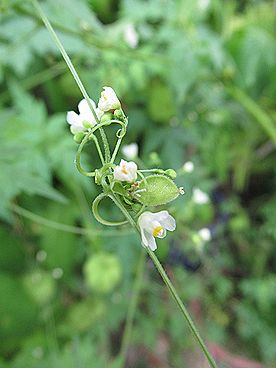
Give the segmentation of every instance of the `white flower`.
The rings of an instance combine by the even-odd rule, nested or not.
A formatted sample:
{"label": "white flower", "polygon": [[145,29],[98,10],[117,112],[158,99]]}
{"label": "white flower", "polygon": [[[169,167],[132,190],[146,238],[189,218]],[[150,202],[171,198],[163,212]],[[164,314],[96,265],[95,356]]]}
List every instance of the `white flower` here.
{"label": "white flower", "polygon": [[187,161],[183,166],[183,170],[188,173],[189,173],[193,172],[194,168],[194,166],[193,162],[189,161]]}
{"label": "white flower", "polygon": [[136,48],[138,44],[139,38],[138,34],[133,24],[130,23],[126,25],[124,31],[124,38],[126,43],[132,48]]}
{"label": "white flower", "polygon": [[194,188],[192,197],[193,201],[197,204],[205,204],[209,202],[209,198],[208,194],[202,191],[198,188]]}
{"label": "white flower", "polygon": [[[73,134],[79,133],[84,131],[93,126],[97,123],[91,110],[86,100],[82,99],[78,105],[79,114],[75,113],[77,112],[71,111],[67,112],[67,121],[70,125],[70,129]],[[96,109],[96,107],[95,103],[91,98],[90,100],[91,104],[95,110],[98,118],[100,119],[103,114],[102,110]]]}
{"label": "white flower", "polygon": [[138,223],[141,232],[142,244],[143,247],[149,247],[153,251],[157,249],[156,240],[155,242],[155,237],[162,238],[166,237],[166,230],[174,231],[176,227],[176,223],[174,218],[166,211],[161,211],[156,213],[148,212],[148,211],[143,213],[139,216]]}
{"label": "white flower", "polygon": [[198,0],[198,6],[199,10],[204,11],[209,7],[210,1],[211,0]]}
{"label": "white flower", "polygon": [[211,231],[207,228],[203,228],[199,230],[198,234],[200,237],[202,241],[206,242],[211,240]]}
{"label": "white flower", "polygon": [[132,143],[128,145],[124,145],[122,148],[122,152],[125,157],[130,160],[131,160],[137,157],[138,153],[138,145],[136,143]]}
{"label": "white flower", "polygon": [[101,92],[101,96],[98,104],[98,108],[103,111],[106,112],[112,110],[114,110],[120,108],[121,105],[119,100],[114,90],[110,87],[103,87],[104,91]]}
{"label": "white flower", "polygon": [[129,162],[122,160],[120,161],[120,165],[115,167],[114,170],[114,179],[120,181],[134,182],[137,178],[137,167],[136,163],[132,162]]}

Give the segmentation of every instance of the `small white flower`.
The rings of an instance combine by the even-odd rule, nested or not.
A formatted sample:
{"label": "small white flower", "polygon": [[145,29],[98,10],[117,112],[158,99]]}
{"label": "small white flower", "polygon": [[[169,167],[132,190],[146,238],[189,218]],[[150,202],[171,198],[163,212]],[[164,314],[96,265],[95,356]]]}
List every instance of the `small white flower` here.
{"label": "small white flower", "polygon": [[130,23],[126,25],[124,31],[124,38],[126,43],[132,48],[136,48],[138,44],[139,38],[138,34],[133,24]]}
{"label": "small white flower", "polygon": [[197,204],[205,204],[209,202],[209,198],[208,194],[202,191],[198,188],[194,188],[192,197],[193,201]]}
{"label": "small white flower", "polygon": [[198,0],[198,6],[199,10],[204,11],[209,7],[210,1],[211,0]]}
{"label": "small white flower", "polygon": [[[70,129],[73,134],[74,134],[85,131],[89,128],[93,126],[97,123],[91,110],[86,100],[82,99],[78,105],[79,114],[73,111],[69,111],[67,114],[67,121],[70,125]],[[102,110],[97,109],[95,103],[92,99],[90,99],[91,103],[91,104],[95,110],[98,118],[100,119],[103,114]]]}
{"label": "small white flower", "polygon": [[54,279],[60,279],[63,275],[63,269],[58,267],[59,268],[55,268],[52,272],[52,275]]}
{"label": "small white flower", "polygon": [[203,228],[198,231],[198,235],[199,235],[202,241],[207,242],[211,240],[211,231],[207,228]]}
{"label": "small white flower", "polygon": [[122,152],[126,159],[131,160],[136,158],[138,154],[138,145],[136,143],[132,143],[128,145],[124,145],[122,148]]}
{"label": "small white flower", "polygon": [[126,181],[131,183],[135,181],[137,178],[137,167],[136,163],[132,162],[128,162],[124,160],[120,160],[120,165],[115,167],[114,170],[114,179],[120,181]]}
{"label": "small white flower", "polygon": [[157,249],[155,237],[162,238],[166,237],[166,230],[174,231],[176,227],[176,223],[174,218],[166,211],[162,211],[155,213],[150,212],[146,211],[139,216],[138,223],[141,232],[142,244],[143,247],[149,247],[153,251]]}
{"label": "small white flower", "polygon": [[194,168],[194,166],[193,162],[189,161],[187,161],[183,166],[183,170],[188,173],[189,173],[193,172]]}
{"label": "small white flower", "polygon": [[103,111],[106,112],[112,110],[114,110],[120,108],[121,105],[119,100],[114,90],[110,87],[103,87],[104,91],[101,92],[101,96],[98,104],[98,108]]}

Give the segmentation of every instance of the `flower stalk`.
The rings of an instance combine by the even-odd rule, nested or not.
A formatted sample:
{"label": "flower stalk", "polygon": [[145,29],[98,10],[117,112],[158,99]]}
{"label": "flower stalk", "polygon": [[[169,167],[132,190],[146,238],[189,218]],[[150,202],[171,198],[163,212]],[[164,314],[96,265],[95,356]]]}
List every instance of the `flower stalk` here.
{"label": "flower stalk", "polygon": [[[173,231],[175,227],[174,219],[166,210],[158,213],[144,212],[145,207],[152,207],[166,204],[177,198],[179,194],[183,194],[183,188],[177,188],[173,180],[177,174],[171,169],[164,170],[158,169],[138,170],[136,163],[123,161],[119,166],[114,164],[122,140],[126,133],[128,121],[122,109],[116,94],[111,87],[105,87],[96,109],[95,104],[90,98],[75,69],[69,57],[49,21],[40,6],[37,0],[31,0],[61,53],[83,96],[87,106],[82,102],[79,106],[79,115],[71,111],[67,118],[76,141],[80,140],[76,156],[76,166],[80,173],[88,177],[94,177],[96,184],[102,187],[103,192],[93,200],[92,211],[95,217],[100,223],[110,226],[118,226],[128,222],[142,238],[142,243],[151,259],[189,326],[192,333],[202,350],[212,368],[216,368],[216,364],[195,326],[192,319],[162,266],[152,249],[157,249],[152,246],[155,237],[164,237],[166,229]],[[102,168],[87,171],[81,167],[81,154],[85,146],[89,141],[93,141],[97,149],[102,164]],[[104,198],[110,198],[125,217],[124,221],[113,222],[103,219],[99,212],[99,205]],[[135,296],[135,301],[133,299],[127,321],[126,336],[123,340],[122,353],[126,357],[127,345],[135,308],[138,296]],[[111,155],[109,144],[104,129],[112,124],[119,124],[120,127],[116,134],[117,142]],[[95,134],[98,129],[104,149],[104,157]],[[152,174],[146,177],[142,174],[147,172]],[[137,175],[142,177],[142,181],[137,181]],[[85,118],[82,112],[85,105]],[[162,212],[166,218],[160,217]],[[86,106],[91,110],[87,113]],[[105,118],[106,112],[110,118]],[[147,215],[147,222],[143,221]],[[80,132],[81,136],[75,137]]]}

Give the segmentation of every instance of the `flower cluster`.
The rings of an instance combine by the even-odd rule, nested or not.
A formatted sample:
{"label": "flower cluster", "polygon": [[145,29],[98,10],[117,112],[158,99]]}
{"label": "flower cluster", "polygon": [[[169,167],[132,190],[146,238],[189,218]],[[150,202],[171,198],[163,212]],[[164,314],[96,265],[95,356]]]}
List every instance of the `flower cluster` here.
{"label": "flower cluster", "polygon": [[[103,87],[103,91],[99,100],[97,108],[95,102],[91,99],[89,99],[90,105],[86,99],[81,100],[78,106],[79,114],[73,111],[69,111],[67,114],[67,121],[70,126],[71,132],[75,135],[86,131],[96,125],[98,121],[100,121],[106,111],[107,112],[113,110],[119,109],[121,106],[120,102],[116,95],[115,91],[110,87]],[[94,110],[95,114],[93,114],[92,109]]]}
{"label": "flower cluster", "polygon": [[[123,211],[127,210],[133,220],[137,219],[137,224],[140,230],[142,246],[147,247],[154,251],[157,247],[155,238],[164,238],[166,235],[166,231],[174,231],[176,227],[176,223],[173,217],[165,210],[153,213],[145,210],[147,207],[151,207],[163,205],[177,198],[179,194],[184,194],[183,187],[178,188],[175,184],[173,180],[176,176],[176,172],[171,169],[164,170],[160,169],[139,170],[137,164],[133,161],[126,161],[122,159],[118,166],[113,163],[123,136],[126,132],[127,120],[122,110],[121,105],[114,90],[110,87],[104,87],[97,107],[93,100],[82,100],[78,106],[79,114],[73,111],[67,112],[67,121],[76,141],[81,144],[77,154],[76,163],[77,167],[81,173],[87,176],[95,176],[95,183],[103,186],[103,192],[94,200],[92,208],[94,214],[97,220],[104,224],[113,225],[120,225],[122,222],[115,223],[102,219],[98,212],[97,208],[102,198],[107,197],[111,198]],[[103,158],[100,147],[94,134],[96,130],[111,124],[112,123],[120,124],[121,128],[117,133],[118,140],[113,155],[106,155],[107,150],[105,146],[105,158]],[[100,155],[102,159],[103,167],[92,172],[87,172],[81,168],[80,161],[80,153],[85,143],[91,139],[93,139]],[[132,143],[123,147],[122,152],[125,157],[129,160],[137,159],[138,153],[138,147],[136,143]],[[144,173],[151,173],[145,177]],[[108,143],[103,140],[103,145]]]}

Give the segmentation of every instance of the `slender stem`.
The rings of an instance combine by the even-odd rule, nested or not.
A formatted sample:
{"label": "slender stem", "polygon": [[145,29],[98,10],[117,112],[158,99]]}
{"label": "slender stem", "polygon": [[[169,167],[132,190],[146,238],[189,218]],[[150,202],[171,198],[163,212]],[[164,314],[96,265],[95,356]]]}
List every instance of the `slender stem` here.
{"label": "slender stem", "polygon": [[215,362],[213,358],[209,352],[198,331],[192,319],[174,287],[168,277],[164,269],[158,259],[154,253],[151,249],[147,248],[147,251],[158,271],[164,282],[170,291],[170,292],[178,306],[182,312],[194,336],[200,345],[211,367],[217,367]]}
{"label": "slender stem", "polygon": [[119,149],[120,145],[122,141],[122,138],[119,138],[116,143],[116,145],[113,152],[110,162],[113,163],[115,159]]}
{"label": "slender stem", "polygon": [[79,77],[77,72],[70,59],[67,53],[59,39],[51,24],[45,14],[37,0],[32,0],[33,4],[40,16],[42,20],[52,37],[57,46],[61,53],[66,63],[82,94],[91,110],[96,121],[99,122],[99,120],[95,110],[93,106],[86,90],[82,82]]}
{"label": "slender stem", "polygon": [[162,169],[158,169],[157,168],[153,169],[142,169],[138,171],[143,172],[152,172],[158,173],[162,173],[166,172]]}
{"label": "slender stem", "polygon": [[100,133],[102,141],[104,146],[105,162],[106,163],[110,162],[110,150],[107,138],[105,133],[103,129],[101,128],[99,128]]}
{"label": "slender stem", "polygon": [[[23,87],[27,90],[32,88],[39,84],[41,84],[46,81],[50,79],[54,79],[57,76],[61,74],[66,70],[66,66],[62,60],[62,63],[56,63],[56,64],[33,75],[29,76],[24,80],[22,80],[21,85]],[[0,104],[6,103],[9,99],[9,95],[10,93],[7,89],[6,91],[0,94]]]}
{"label": "slender stem", "polygon": [[134,282],[132,292],[132,297],[129,306],[127,314],[125,327],[123,336],[122,341],[120,352],[119,354],[121,367],[124,367],[127,356],[128,349],[130,342],[132,329],[133,325],[134,317],[138,302],[140,292],[142,284],[144,271],[145,261],[146,260],[145,256],[145,252],[141,251]]}
{"label": "slender stem", "polygon": [[17,214],[35,223],[57,230],[70,233],[84,235],[99,235],[109,237],[120,236],[124,236],[129,233],[131,232],[123,230],[117,231],[108,230],[110,231],[99,230],[94,228],[90,229],[72,226],[51,220],[36,214],[30,211],[15,204],[12,204],[11,209]]}
{"label": "slender stem", "polygon": [[[69,69],[79,88],[89,107],[93,115],[96,122],[98,123],[100,122],[95,110],[92,104],[88,94],[82,82],[79,77],[77,72],[68,55],[52,26],[47,17],[43,11],[37,0],[32,0],[33,4],[40,16],[43,22],[51,35],[53,39],[60,51]],[[107,138],[104,131],[100,128],[101,137],[103,141],[105,153],[105,159],[107,163],[110,159],[109,144],[108,146]]]}
{"label": "slender stem", "polygon": [[97,221],[104,225],[111,226],[115,226],[122,225],[128,223],[128,221],[126,221],[114,222],[103,219],[100,215],[98,209],[98,207],[100,203],[104,198],[108,197],[108,195],[104,193],[100,193],[94,200],[92,206],[92,210],[93,214]]}
{"label": "slender stem", "polygon": [[95,172],[94,171],[88,172],[82,168],[81,163],[81,153],[86,143],[91,139],[93,139],[94,142],[96,147],[101,161],[104,166],[105,162],[102,154],[101,149],[99,145],[97,137],[93,134],[93,131],[86,135],[80,144],[77,151],[75,163],[78,170],[82,175],[90,177],[93,176],[95,176]]}
{"label": "slender stem", "polygon": [[[164,269],[156,256],[153,251],[152,251],[147,247],[146,249],[148,254],[152,260],[158,271],[161,277],[168,288],[176,303],[181,311],[191,330],[196,340],[199,344],[203,352],[209,363],[210,367],[217,368],[217,366],[213,358],[209,352],[207,347],[201,337],[195,325],[186,308],[178,295],[178,294],[171,282]],[[137,224],[125,208],[117,197],[113,194],[109,194],[109,196],[123,213],[129,222],[136,230],[140,237],[140,232],[139,228]]]}
{"label": "slender stem", "polygon": [[[62,32],[79,39],[81,39],[87,44],[92,46],[101,51],[115,52],[121,56],[124,56],[135,60],[139,60],[143,62],[149,62],[147,61],[155,62],[159,64],[167,65],[171,61],[168,57],[161,54],[144,52],[139,50],[128,49],[123,46],[118,45],[107,41],[103,30],[101,35],[93,35],[87,31],[75,30],[67,27],[62,24],[56,22],[52,22],[55,28]],[[35,21],[40,24],[41,20],[34,14],[27,9],[17,4],[13,6],[14,9],[22,14],[31,18]]]}
{"label": "slender stem", "polygon": [[231,96],[233,97],[253,116],[263,129],[273,141],[276,146],[276,126],[272,118],[250,97],[243,91],[237,87],[233,86],[230,87],[226,86],[226,89]]}

